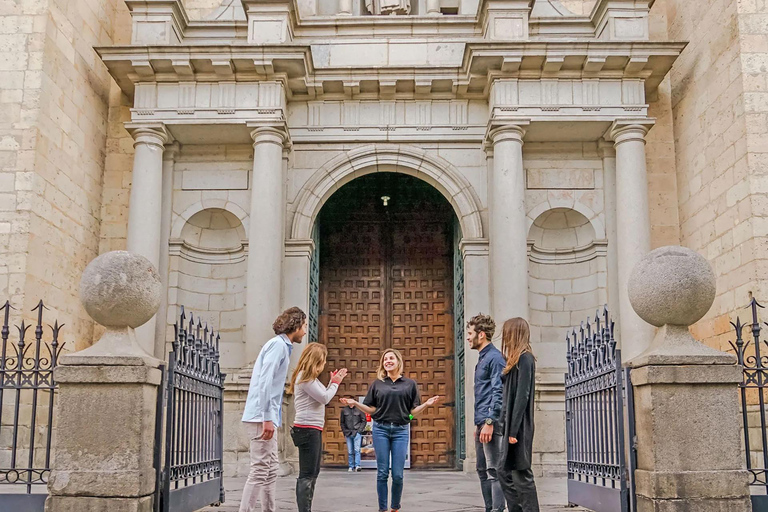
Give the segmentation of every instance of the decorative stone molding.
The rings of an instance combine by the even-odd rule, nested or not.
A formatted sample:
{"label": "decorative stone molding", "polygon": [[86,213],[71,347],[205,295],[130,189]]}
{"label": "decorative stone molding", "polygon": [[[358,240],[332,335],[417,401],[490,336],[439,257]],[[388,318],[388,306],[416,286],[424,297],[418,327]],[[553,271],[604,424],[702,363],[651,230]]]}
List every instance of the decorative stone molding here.
{"label": "decorative stone molding", "polygon": [[179,256],[188,261],[205,264],[239,263],[246,260],[248,252],[248,240],[242,240],[239,247],[216,249],[193,246],[180,239],[171,239],[169,243],[169,254],[172,256]]}
{"label": "decorative stone molding", "polygon": [[291,230],[291,239],[310,239],[312,227],[316,217],[325,201],[340,187],[355,178],[374,172],[398,172],[411,175],[429,183],[441,192],[452,205],[459,219],[464,237],[470,239],[484,239],[484,230],[481,217],[482,205],[470,182],[449,162],[412,146],[392,144],[373,144],[359,147],[342,154],[323,165],[308,181],[298,195],[297,207]]}
{"label": "decorative stone molding", "polygon": [[288,257],[311,258],[312,255],[316,248],[315,245],[314,240],[310,239],[303,240],[299,239],[290,239],[285,241],[285,256]]}
{"label": "decorative stone molding", "polygon": [[250,220],[248,213],[236,203],[220,199],[206,199],[190,206],[176,218],[172,225],[170,239],[180,240],[182,230],[187,221],[196,214],[204,210],[214,208],[225,210],[237,217],[243,226],[245,232],[247,233],[249,228]]}
{"label": "decorative stone molding", "polygon": [[528,240],[529,258],[531,262],[542,264],[555,264],[576,263],[589,261],[598,257],[603,257],[607,256],[608,240],[596,240],[584,246],[565,249],[553,249],[538,247],[533,240]]}
{"label": "decorative stone molding", "polygon": [[489,243],[488,239],[477,239],[463,238],[458,245],[464,259],[474,256],[483,257],[489,257]]}

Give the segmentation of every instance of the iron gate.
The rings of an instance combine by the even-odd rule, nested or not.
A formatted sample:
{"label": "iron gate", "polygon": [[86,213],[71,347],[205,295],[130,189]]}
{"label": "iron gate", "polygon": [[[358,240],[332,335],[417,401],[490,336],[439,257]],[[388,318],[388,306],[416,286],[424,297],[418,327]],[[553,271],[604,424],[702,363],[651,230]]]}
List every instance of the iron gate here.
{"label": "iron gate", "polygon": [[768,512],[768,455],[766,414],[764,390],[768,387],[768,355],[761,354],[762,344],[767,342],[760,340],[761,325],[758,316],[758,308],[764,308],[753,297],[750,304],[752,319],[750,326],[752,339],[745,342],[742,336],[743,329],[747,324],[742,324],[738,316],[735,324],[731,322],[736,334],[736,341],[730,343],[736,354],[743,373],[743,379],[740,385],[741,402],[743,419],[743,431],[747,470],[751,477],[750,485],[753,512]]}
{"label": "iron gate", "polygon": [[30,326],[23,321],[17,326],[18,338],[15,342],[10,339],[11,327],[9,323],[12,306],[8,300],[0,310],[4,313],[0,333],[0,435],[0,451],[0,510],[12,510],[16,512],[43,512],[47,492],[47,485],[50,472],[52,428],[56,385],[53,372],[64,344],[59,345],[59,334],[62,327],[57,322],[51,327],[52,337],[50,342],[44,341],[43,315],[46,308],[41,300],[36,307],[37,321],[34,332],[34,340],[28,343],[26,339]]}
{"label": "iron gate", "polygon": [[163,452],[164,462],[158,476],[158,494],[154,509],[158,512],[192,512],[209,505],[218,505],[224,501],[222,466],[223,442],[223,384],[225,376],[220,370],[219,359],[219,348],[220,336],[197,319],[197,325],[191,313],[188,322],[182,305],[178,321],[175,325],[175,336],[165,374],[164,393],[160,394],[156,435],[156,467],[160,467],[160,447],[164,446]]}
{"label": "iron gate", "polygon": [[[614,334],[614,324],[605,306],[601,315],[599,310],[594,319],[567,334],[567,372],[565,376],[568,489],[568,503],[585,507],[597,512],[628,512],[635,509],[633,484],[630,478],[634,466],[634,448],[627,450],[627,439],[634,439],[634,423],[633,400],[629,371],[622,368],[621,357]],[[625,424],[630,428],[625,433]]]}

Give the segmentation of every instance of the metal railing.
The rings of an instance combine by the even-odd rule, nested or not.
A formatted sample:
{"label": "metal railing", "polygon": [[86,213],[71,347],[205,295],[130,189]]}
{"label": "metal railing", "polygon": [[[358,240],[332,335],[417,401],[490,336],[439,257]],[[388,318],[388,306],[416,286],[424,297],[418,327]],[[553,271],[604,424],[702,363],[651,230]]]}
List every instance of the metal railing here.
{"label": "metal railing", "polygon": [[0,328],[0,434],[7,431],[8,437],[0,435],[0,439],[10,439],[10,444],[0,444],[0,509],[18,512],[42,512],[47,494],[46,484],[50,473],[54,404],[57,385],[54,378],[54,371],[64,344],[59,344],[59,337],[62,326],[57,321],[51,327],[51,341],[45,341],[43,320],[45,305],[41,300],[33,311],[37,313],[37,320],[34,331],[34,340],[27,339],[31,326],[24,321],[16,327],[19,336],[15,341],[11,339],[10,313],[13,308],[7,300],[0,310],[3,316],[3,322]]}
{"label": "metal railing", "polygon": [[[742,324],[739,317],[731,324],[735,330],[736,338],[735,342],[729,342],[735,352],[742,369],[743,380],[740,384],[741,406],[742,410],[744,445],[746,457],[746,466],[751,477],[750,484],[754,512],[768,511],[768,453],[765,390],[768,386],[768,346],[762,346],[767,341],[760,339],[761,327],[757,308],[764,308],[753,297],[748,307],[751,311],[752,324]],[[744,341],[743,330],[746,325],[750,328],[752,339]]]}
{"label": "metal railing", "polygon": [[[159,408],[158,426],[165,424],[164,445],[164,464],[158,488],[160,499],[156,501],[156,511],[190,512],[212,504],[219,504],[224,501],[224,494],[222,470],[223,460],[223,384],[225,376],[220,370],[219,335],[198,320],[196,325],[191,313],[188,321],[182,305],[179,319],[175,325],[175,337],[169,357],[166,375],[164,404]],[[163,429],[159,427],[156,432],[158,447],[163,444]]]}
{"label": "metal railing", "polygon": [[[633,495],[629,476],[633,451],[627,449],[627,439],[633,437],[634,420],[632,394],[628,371],[622,369],[621,356],[614,334],[614,324],[605,306],[601,315],[599,310],[593,321],[589,319],[566,335],[567,350],[566,357],[568,370],[565,376],[568,490],[569,503],[586,507],[598,512],[627,512],[633,509]],[[630,425],[630,431],[625,433],[625,425]]]}

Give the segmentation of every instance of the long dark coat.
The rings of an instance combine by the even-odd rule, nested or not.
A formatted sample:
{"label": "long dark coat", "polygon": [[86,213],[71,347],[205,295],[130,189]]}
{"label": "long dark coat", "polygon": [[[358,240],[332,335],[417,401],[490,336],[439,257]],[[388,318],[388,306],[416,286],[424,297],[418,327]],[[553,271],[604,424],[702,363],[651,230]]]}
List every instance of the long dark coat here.
{"label": "long dark coat", "polygon": [[[522,470],[531,468],[534,430],[535,367],[535,358],[531,353],[526,352],[521,355],[518,364],[502,377],[503,385],[503,404],[502,417],[504,421],[504,440],[501,459],[505,470]],[[515,437],[518,442],[512,446],[508,441],[508,437]]]}

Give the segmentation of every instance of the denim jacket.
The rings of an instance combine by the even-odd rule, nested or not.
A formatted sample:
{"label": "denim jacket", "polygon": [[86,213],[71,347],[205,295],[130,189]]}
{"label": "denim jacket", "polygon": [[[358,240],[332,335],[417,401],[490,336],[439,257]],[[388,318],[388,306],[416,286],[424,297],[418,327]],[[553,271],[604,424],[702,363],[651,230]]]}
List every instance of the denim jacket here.
{"label": "denim jacket", "polygon": [[474,418],[475,425],[481,425],[488,417],[497,422],[501,419],[502,399],[503,388],[501,377],[506,363],[501,352],[491,343],[480,351],[479,359],[475,369],[474,384],[475,399]]}

